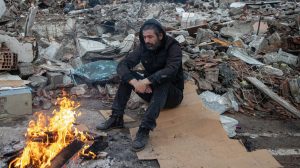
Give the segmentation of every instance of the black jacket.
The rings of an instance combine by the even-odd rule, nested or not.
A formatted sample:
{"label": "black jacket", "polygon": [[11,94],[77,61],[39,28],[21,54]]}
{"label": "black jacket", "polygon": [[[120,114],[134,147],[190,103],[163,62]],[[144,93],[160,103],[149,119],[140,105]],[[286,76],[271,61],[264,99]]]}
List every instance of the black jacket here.
{"label": "black jacket", "polygon": [[[139,37],[140,41],[140,45],[124,59],[120,62],[117,68],[117,72],[123,81],[127,82],[134,78],[130,70],[134,67],[141,62],[145,69],[145,74],[144,72],[145,77],[149,79],[153,86],[159,85],[168,82],[172,82],[175,86],[181,90],[183,90],[184,86],[183,72],[182,65],[182,52],[179,44],[173,37],[167,36],[160,23],[154,19],[150,19],[145,22],[140,31]],[[157,50],[153,51],[148,50],[145,46],[145,43],[143,37],[142,31],[143,27],[148,24],[152,24],[156,25],[159,29],[163,31],[163,37],[161,45]]]}

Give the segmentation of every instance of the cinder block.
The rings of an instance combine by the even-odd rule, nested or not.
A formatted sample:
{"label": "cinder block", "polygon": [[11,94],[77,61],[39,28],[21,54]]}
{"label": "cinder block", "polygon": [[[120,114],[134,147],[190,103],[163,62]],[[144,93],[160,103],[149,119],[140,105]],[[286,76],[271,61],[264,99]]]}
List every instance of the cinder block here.
{"label": "cinder block", "polygon": [[64,82],[64,75],[62,73],[54,72],[47,72],[47,75],[49,83],[52,88],[56,88],[60,86],[63,86]]}

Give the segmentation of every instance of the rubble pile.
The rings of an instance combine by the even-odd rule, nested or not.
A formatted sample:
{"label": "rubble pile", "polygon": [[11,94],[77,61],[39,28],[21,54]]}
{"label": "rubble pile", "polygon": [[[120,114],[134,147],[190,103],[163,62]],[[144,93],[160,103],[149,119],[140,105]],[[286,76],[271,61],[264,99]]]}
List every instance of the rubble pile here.
{"label": "rubble pile", "polygon": [[[219,95],[226,95],[231,102],[229,106],[236,111],[262,117],[297,118],[297,111],[293,113],[270,97],[249,81],[248,77],[254,77],[266,85],[273,92],[285,100],[288,105],[300,109],[300,78],[299,74],[300,32],[300,3],[293,1],[260,1],[238,2],[221,0],[217,1],[193,0],[179,3],[163,2],[148,3],[147,1],[75,1],[71,3],[67,1],[59,1],[43,0],[35,2],[27,1],[6,1],[0,0],[0,41],[1,45],[0,64],[5,64],[1,61],[5,46],[5,52],[10,52],[17,57],[17,66],[0,70],[19,75],[23,81],[28,81],[33,94],[33,105],[45,109],[50,109],[57,95],[62,94],[62,87],[73,95],[83,97],[96,96],[104,101],[111,100],[115,94],[118,81],[115,69],[118,61],[125,57],[139,42],[138,37],[139,29],[145,20],[152,18],[158,19],[165,27],[169,35],[174,37],[181,44],[183,51],[183,63],[186,77],[195,81],[199,89],[199,94],[205,91],[209,91]],[[17,89],[15,85],[8,83],[6,78],[0,76],[0,84],[1,90],[4,88]],[[140,103],[128,103],[134,105],[130,109],[138,108]],[[133,97],[134,101],[141,101]],[[139,70],[143,68],[139,66]]]}

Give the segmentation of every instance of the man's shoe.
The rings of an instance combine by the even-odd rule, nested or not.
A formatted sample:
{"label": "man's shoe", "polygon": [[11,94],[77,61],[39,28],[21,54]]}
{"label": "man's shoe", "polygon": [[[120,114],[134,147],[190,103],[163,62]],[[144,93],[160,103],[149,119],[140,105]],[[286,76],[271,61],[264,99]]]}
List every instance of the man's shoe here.
{"label": "man's shoe", "polygon": [[139,127],[139,129],[136,135],[136,137],[133,142],[132,145],[132,150],[136,152],[143,150],[148,142],[149,138],[149,135],[150,129],[143,127]]}
{"label": "man's shoe", "polygon": [[109,119],[103,123],[99,124],[101,125],[96,126],[96,129],[104,131],[107,130],[119,128],[124,128],[124,124],[123,115],[111,115]]}

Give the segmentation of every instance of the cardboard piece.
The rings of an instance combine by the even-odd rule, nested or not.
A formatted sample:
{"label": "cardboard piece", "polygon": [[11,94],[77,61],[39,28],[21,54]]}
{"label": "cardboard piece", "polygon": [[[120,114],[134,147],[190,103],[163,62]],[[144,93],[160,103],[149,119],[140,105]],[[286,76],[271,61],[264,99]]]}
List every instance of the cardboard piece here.
{"label": "cardboard piece", "polygon": [[[219,115],[205,107],[196,93],[195,86],[189,83],[185,84],[184,98],[182,104],[178,107],[173,109],[163,110],[157,120],[157,127],[150,135],[150,144],[153,148],[152,153],[150,153],[146,150],[137,153],[139,159],[153,158],[155,155],[159,163],[161,168],[188,168],[211,167],[241,167],[245,168],[256,167],[282,167],[266,150],[261,150],[253,152],[247,152],[244,146],[237,141],[229,139],[219,120]],[[134,131],[130,130],[132,134]]]}
{"label": "cardboard piece", "polygon": [[[137,152],[138,158],[141,160],[154,160],[158,158],[158,154],[156,153],[155,152],[153,148],[152,141],[154,139],[150,139],[149,142],[149,143],[145,148],[145,149],[139,152]],[[138,130],[138,127],[130,129],[130,132],[132,140],[135,139],[136,134]]]}
{"label": "cardboard piece", "polygon": [[[112,110],[100,110],[101,115],[103,116],[105,120],[108,120],[110,115],[112,114]],[[135,120],[129,116],[125,114],[124,117],[124,122],[127,123],[131,122],[135,122]]]}

